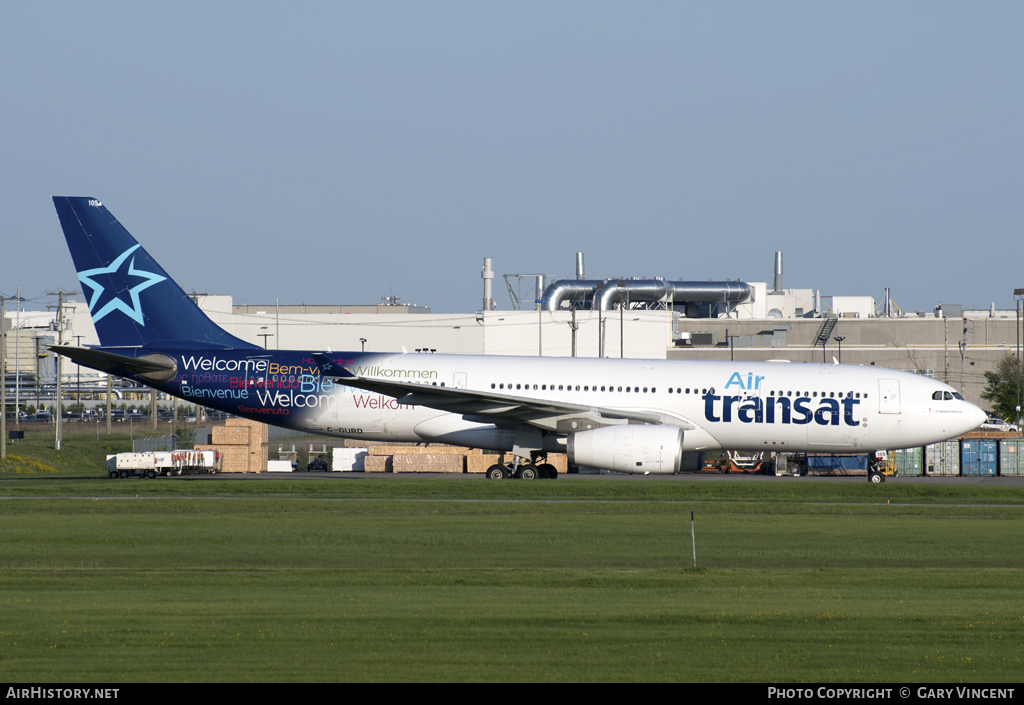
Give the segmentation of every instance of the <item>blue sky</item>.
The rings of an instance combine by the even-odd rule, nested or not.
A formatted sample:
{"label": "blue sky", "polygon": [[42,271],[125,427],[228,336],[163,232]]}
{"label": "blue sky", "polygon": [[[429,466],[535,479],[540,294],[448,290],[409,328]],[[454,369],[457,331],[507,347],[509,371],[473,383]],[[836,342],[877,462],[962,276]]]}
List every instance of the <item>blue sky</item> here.
{"label": "blue sky", "polygon": [[511,307],[500,274],[529,271],[572,277],[575,251],[585,251],[588,277],[649,276],[695,280],[722,278],[772,282],[773,252],[784,251],[786,287],[817,288],[824,295],[882,295],[885,286],[904,310],[931,309],[939,302],[1013,309],[1012,290],[1024,286],[1022,30],[1024,6],[1018,3],[365,2],[249,3],[17,3],[5,9],[0,29],[0,207],[0,292],[32,295],[59,287],[80,289],[50,199],[53,194],[100,198],[185,289],[231,294],[238,303],[375,303],[390,292],[439,312],[480,309],[482,257],[494,257],[498,308]]}

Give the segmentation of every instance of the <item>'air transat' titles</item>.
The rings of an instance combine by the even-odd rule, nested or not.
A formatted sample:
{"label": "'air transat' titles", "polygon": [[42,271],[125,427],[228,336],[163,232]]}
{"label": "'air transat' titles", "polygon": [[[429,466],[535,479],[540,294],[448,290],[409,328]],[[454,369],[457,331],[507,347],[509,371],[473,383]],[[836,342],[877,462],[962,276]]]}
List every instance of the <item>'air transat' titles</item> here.
{"label": "'air transat' titles", "polygon": [[[807,396],[790,397],[769,395],[763,398],[740,394],[730,395],[715,395],[713,387],[702,396],[705,403],[705,417],[707,421],[729,423],[737,420],[742,423],[756,423],[805,425],[813,422],[822,426],[840,426],[840,418],[846,426],[859,426],[860,422],[854,419],[854,408],[862,400],[850,397],[813,399],[819,405],[811,410],[812,398]],[[758,390],[765,377],[748,374],[745,379],[738,373],[733,373],[724,387],[727,392],[732,387],[737,387],[739,391],[750,393]]]}

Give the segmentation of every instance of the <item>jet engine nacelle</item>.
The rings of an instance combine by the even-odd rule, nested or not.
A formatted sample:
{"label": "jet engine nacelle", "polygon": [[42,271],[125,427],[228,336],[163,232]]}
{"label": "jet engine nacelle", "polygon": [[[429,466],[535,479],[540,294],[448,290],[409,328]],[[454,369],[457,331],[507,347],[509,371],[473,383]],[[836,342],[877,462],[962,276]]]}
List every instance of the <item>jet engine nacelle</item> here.
{"label": "jet engine nacelle", "polygon": [[567,449],[569,463],[635,474],[672,474],[680,469],[683,456],[683,430],[675,427],[655,425],[616,425],[576,433],[568,437]]}

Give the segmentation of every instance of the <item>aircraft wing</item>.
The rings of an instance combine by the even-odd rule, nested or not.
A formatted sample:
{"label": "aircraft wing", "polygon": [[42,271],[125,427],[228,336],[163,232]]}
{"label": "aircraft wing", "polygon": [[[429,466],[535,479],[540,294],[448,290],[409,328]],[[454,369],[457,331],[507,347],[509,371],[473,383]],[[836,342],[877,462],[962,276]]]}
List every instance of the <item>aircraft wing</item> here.
{"label": "aircraft wing", "polygon": [[[423,406],[461,415],[468,421],[509,426],[525,423],[549,430],[570,432],[584,428],[632,422],[673,426],[691,431],[695,427],[683,418],[663,411],[615,408],[577,404],[525,396],[399,381],[385,380],[356,375],[333,361],[325,354],[316,352],[313,356],[323,376],[339,379],[346,385],[396,398],[402,404]],[[579,427],[581,421],[589,425]]]}

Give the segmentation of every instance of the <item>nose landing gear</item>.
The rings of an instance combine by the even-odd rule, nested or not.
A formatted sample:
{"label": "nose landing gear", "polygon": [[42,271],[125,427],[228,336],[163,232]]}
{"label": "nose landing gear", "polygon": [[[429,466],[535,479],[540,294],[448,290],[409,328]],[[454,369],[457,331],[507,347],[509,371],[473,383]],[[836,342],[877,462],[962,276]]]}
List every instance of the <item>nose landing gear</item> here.
{"label": "nose landing gear", "polygon": [[887,451],[876,451],[869,462],[868,473],[868,479],[870,483],[875,484],[885,482],[886,477],[892,477],[896,475],[896,468],[895,461]]}

